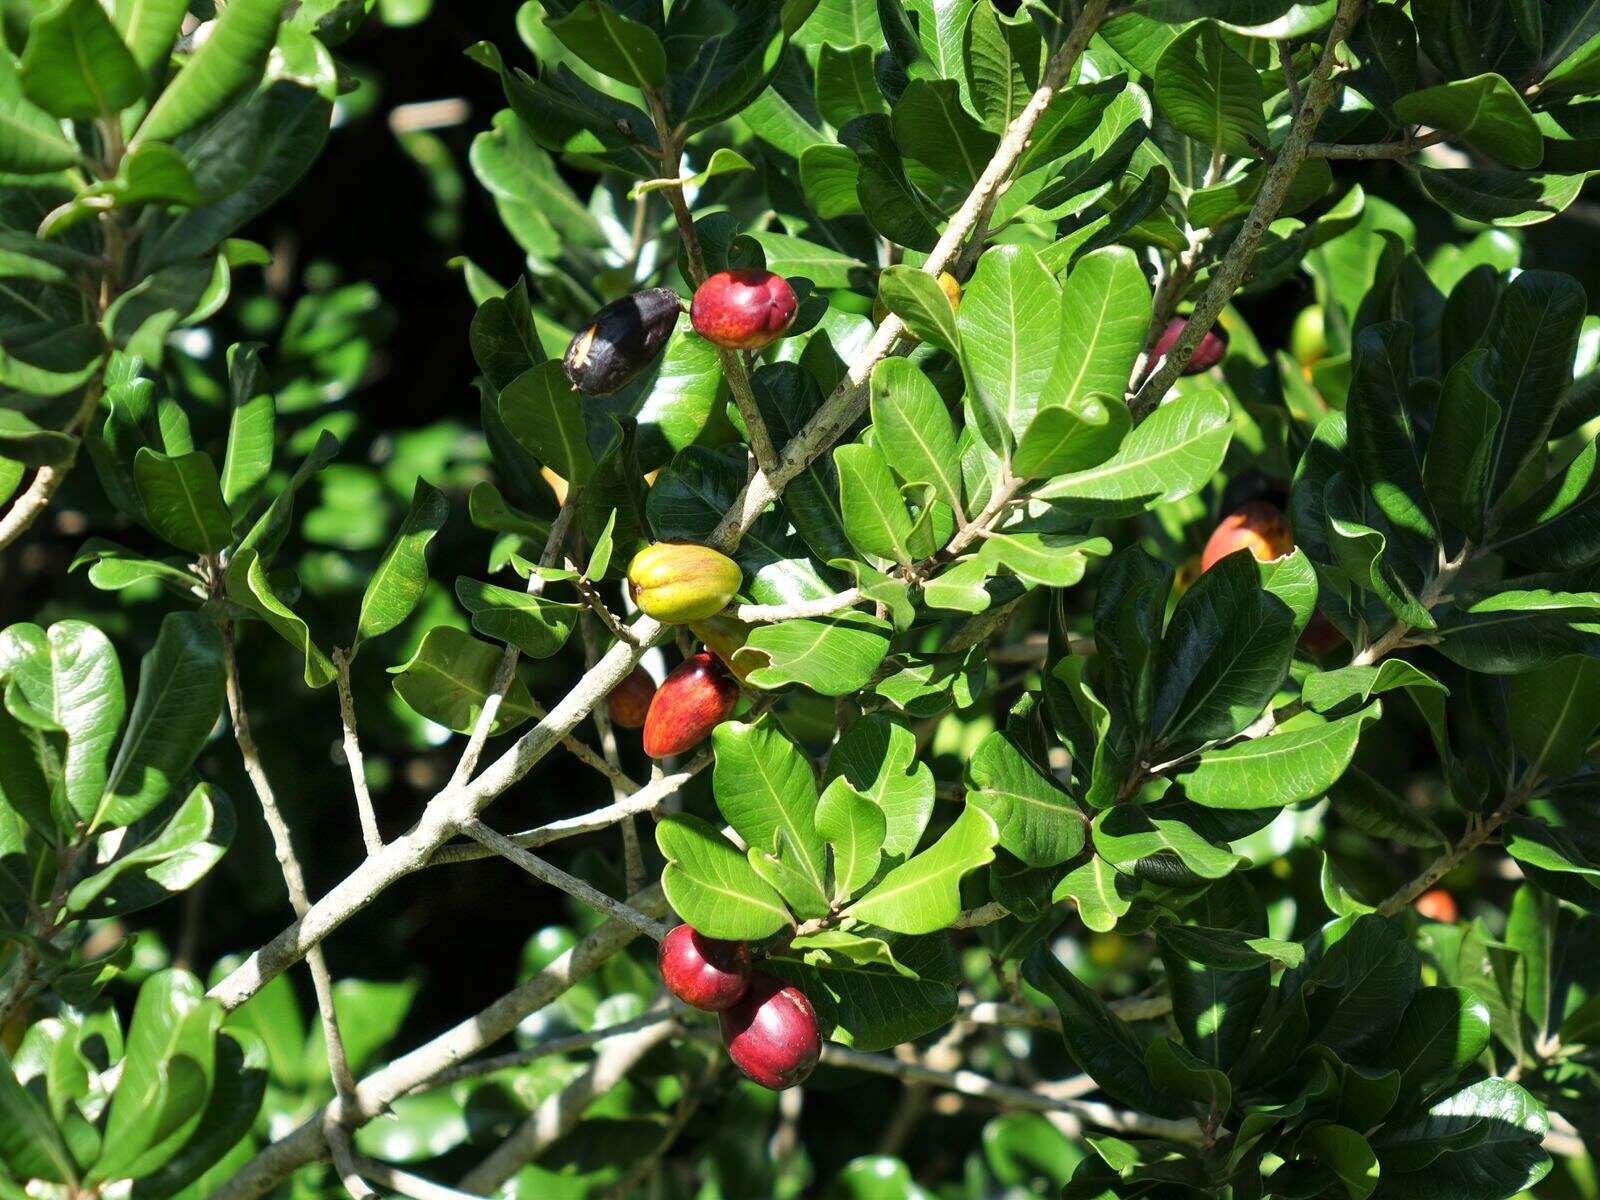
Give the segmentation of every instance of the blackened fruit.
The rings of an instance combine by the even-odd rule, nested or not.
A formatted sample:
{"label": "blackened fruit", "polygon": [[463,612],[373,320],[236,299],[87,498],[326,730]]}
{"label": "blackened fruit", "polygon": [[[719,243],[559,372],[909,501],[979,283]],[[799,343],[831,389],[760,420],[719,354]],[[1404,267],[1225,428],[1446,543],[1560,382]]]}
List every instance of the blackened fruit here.
{"label": "blackened fruit", "polygon": [[572,385],[583,394],[606,395],[621,389],[650,366],[665,345],[676,324],[682,305],[681,297],[669,288],[653,288],[627,295],[599,309],[587,327],[570,340],[562,364]]}
{"label": "blackened fruit", "polygon": [[764,270],[734,269],[713,274],[695,291],[691,306],[691,319],[696,332],[718,347],[734,350],[763,348],[781,336],[793,322],[797,311],[797,299],[791,287],[783,277]]}
{"label": "blackened fruit", "polygon": [[612,690],[607,699],[609,716],[614,725],[627,729],[637,729],[643,725],[656,689],[655,681],[642,667],[636,666],[630,674]]}
{"label": "blackened fruit", "polygon": [[747,942],[715,939],[703,936],[686,923],[673,928],[661,942],[658,957],[658,964],[664,985],[679,1000],[701,1011],[720,1012],[733,1006],[746,992],[751,976],[751,954]]}
{"label": "blackened fruit", "polygon": [[731,715],[739,697],[738,684],[718,659],[703,650],[688,659],[669,674],[652,699],[643,727],[642,744],[646,755],[658,758],[684,753],[706,738],[715,726]]}
{"label": "blackened fruit", "polygon": [[659,620],[670,623],[687,623],[707,618],[725,609],[742,584],[742,570],[732,559],[711,548],[691,543],[662,542],[650,545],[639,551],[630,562],[628,572],[631,596],[642,611]]}
{"label": "blackened fruit", "polygon": [[1421,894],[1414,902],[1414,908],[1424,918],[1442,923],[1453,924],[1459,916],[1458,906],[1452,894],[1445,889],[1435,888]]}
{"label": "blackened fruit", "polygon": [[1293,535],[1281,511],[1265,501],[1252,501],[1236,509],[1221,521],[1211,535],[1202,554],[1201,571],[1207,571],[1225,556],[1246,548],[1258,561],[1269,562],[1288,554],[1294,547]]}
{"label": "blackened fruit", "polygon": [[772,976],[756,973],[742,999],[720,1015],[721,1036],[733,1062],[745,1076],[761,1086],[781,1091],[805,1081],[821,1057],[821,1040],[816,1015],[808,999],[798,988]]}
{"label": "blackened fruit", "polygon": [[[1183,375],[1194,375],[1210,369],[1222,360],[1227,344],[1227,335],[1221,328],[1213,326],[1201,339],[1194,349],[1189,360],[1183,369]],[[1176,317],[1169,321],[1151,352],[1145,373],[1149,376],[1177,342],[1187,325],[1186,318]]]}
{"label": "blackened fruit", "polygon": [[1298,640],[1299,646],[1310,654],[1320,657],[1331,652],[1346,641],[1345,636],[1328,616],[1321,609],[1317,609],[1307,623]]}

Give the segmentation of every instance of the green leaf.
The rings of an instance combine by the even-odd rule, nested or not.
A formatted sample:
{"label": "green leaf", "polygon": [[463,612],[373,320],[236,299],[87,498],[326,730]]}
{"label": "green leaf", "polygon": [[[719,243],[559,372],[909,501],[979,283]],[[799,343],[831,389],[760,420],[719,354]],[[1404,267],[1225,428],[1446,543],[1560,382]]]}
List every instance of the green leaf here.
{"label": "green leaf", "polygon": [[942,934],[914,937],[891,934],[880,936],[869,926],[851,932],[831,931],[794,940],[788,953],[767,959],[767,969],[800,987],[814,1006],[830,1040],[842,1042],[863,1051],[883,1050],[921,1037],[949,1023],[956,1011],[958,970],[949,938]]}
{"label": "green leaf", "polygon": [[117,0],[114,9],[114,19],[117,30],[143,72],[150,76],[158,66],[165,67],[170,52],[180,32],[188,8],[186,0]]}
{"label": "green leaf", "polygon": [[80,918],[96,919],[119,917],[162,902],[193,886],[221,859],[231,841],[234,826],[232,811],[225,798],[206,784],[198,784],[171,816],[141,840],[145,826],[136,827],[135,835],[124,840],[114,861],[80,880],[67,895],[67,909]]}
{"label": "green leaf", "polygon": [[1181,1108],[1164,1092],[1155,1087],[1146,1068],[1144,1048],[1125,1022],[1116,1017],[1096,993],[1073,975],[1044,945],[1038,946],[1023,963],[1023,974],[1028,983],[1043,993],[1059,1010],[1066,1048],[1078,1066],[1115,1100],[1144,1112],[1160,1115],[1177,1115]]}
{"label": "green leaf", "polygon": [[1056,358],[1061,308],[1061,288],[1033,250],[1018,246],[999,246],[984,252],[966,288],[956,317],[962,365],[968,382],[969,399],[985,442],[997,450],[1009,448],[1028,426],[1037,411]]}
{"label": "green leaf", "polygon": [[1084,577],[1090,556],[1102,556],[1110,552],[1110,542],[1105,538],[1058,532],[1051,527],[1060,524],[1048,515],[1038,519],[1023,518],[993,532],[983,540],[977,559],[991,568],[1003,567],[1022,579],[1042,586],[1056,588],[1071,587]]}
{"label": "green leaf", "polygon": [[1130,431],[1132,420],[1128,407],[1119,399],[1110,395],[1087,394],[1040,410],[1018,442],[1012,465],[1019,476],[1031,479],[1045,479],[1098,466],[1114,455]]}
{"label": "green leaf", "polygon": [[428,582],[426,546],[443,526],[448,516],[448,503],[442,491],[418,477],[408,511],[400,527],[371,576],[363,593],[357,624],[356,648],[363,641],[387,633],[403,622],[421,601]]}
{"label": "green leaf", "polygon": [[212,118],[260,81],[277,34],[282,5],[275,0],[233,0],[220,13],[207,39],[165,88],[135,133],[135,142],[169,142]]}
{"label": "green leaf", "polygon": [[863,555],[910,565],[913,556],[909,547],[913,522],[901,498],[883,452],[875,445],[854,443],[836,447],[833,456],[839,480],[840,504],[844,530],[856,550]]}
{"label": "green leaf", "polygon": [[1380,705],[1372,705],[1350,716],[1275,733],[1221,749],[1206,751],[1175,775],[1187,798],[1208,808],[1249,809],[1281,807],[1322,796],[1342,776],[1353,758],[1362,727],[1382,714]]}
{"label": "green leaf", "polygon": [[977,558],[969,558],[950,567],[923,584],[923,600],[927,607],[972,613],[982,612],[990,606],[990,596],[985,585],[990,571],[990,564]]}
{"label": "green leaf", "polygon": [[1529,169],[1540,165],[1544,152],[1541,130],[1518,90],[1499,74],[1481,74],[1470,78],[1453,80],[1403,95],[1394,104],[1394,113],[1401,121],[1433,127],[1467,143],[1471,148],[1514,167]]}
{"label": "green leaf", "polygon": [[307,623],[278,596],[255,550],[241,548],[230,558],[225,579],[228,598],[255,613],[286,641],[302,653],[304,660],[303,678],[307,687],[320,688],[333,681],[337,673],[332,663],[314,641]]}
{"label": "green leaf", "polygon": [[1317,712],[1327,712],[1348,701],[1354,700],[1364,704],[1371,696],[1402,688],[1416,696],[1423,692],[1433,692],[1448,697],[1448,689],[1435,678],[1405,660],[1390,658],[1374,666],[1355,665],[1313,675],[1306,679],[1302,687],[1302,698],[1306,706]]}
{"label": "green leaf", "polygon": [[842,48],[824,42],[817,50],[815,73],[815,93],[819,112],[825,121],[837,128],[859,115],[886,112],[886,107],[873,75],[873,48],[867,45],[852,45]]}
{"label": "green leaf", "polygon": [[[961,512],[961,486],[955,427],[941,397],[923,372],[907,359],[890,357],[877,364],[871,375],[871,411],[874,445],[902,481],[931,485],[937,497],[956,512]],[[938,285],[920,271],[911,273],[929,281],[948,311],[948,303]]]}
{"label": "green leaf", "polygon": [[1215,845],[1193,827],[1177,817],[1154,815],[1149,811],[1128,806],[1117,806],[1100,812],[1093,820],[1093,845],[1099,854],[1116,867],[1131,868],[1142,860],[1159,856],[1179,862],[1184,868],[1203,879],[1219,879],[1229,874],[1244,860],[1239,856]]}
{"label": "green leaf", "polygon": [[111,747],[124,717],[125,701],[121,671],[115,651],[102,631],[82,621],[61,621],[44,630],[29,624],[13,625],[0,634],[0,679],[5,679],[5,707],[29,732],[41,764],[57,755],[55,748],[45,749],[47,735],[59,731],[66,734],[66,747],[58,765],[45,769],[52,777],[52,808],[58,829],[71,832],[77,823],[91,821],[105,791]]}
{"label": "green leaf", "polygon": [[172,457],[143,446],[134,456],[134,478],[146,515],[153,529],[169,543],[193,554],[216,555],[232,544],[232,523],[213,460],[201,450]]}
{"label": "green leaf", "polygon": [[[503,651],[451,626],[437,626],[427,632],[411,660],[391,670],[395,692],[418,714],[458,733],[471,733],[492,690]],[[513,677],[491,725],[490,734],[505,732],[533,716],[532,697],[521,680]]]}
{"label": "green leaf", "polygon": [[1283,600],[1262,584],[1262,566],[1248,555],[1232,554],[1214,565],[1180,598],[1163,639],[1151,721],[1157,743],[1182,746],[1234,736],[1250,724],[1271,699],[1287,674],[1297,634],[1296,615]]}
{"label": "green leaf", "polygon": [[747,940],[767,937],[790,923],[791,918],[776,890],[760,878],[743,855],[707,822],[687,814],[671,813],[656,825],[656,843],[668,862],[662,876],[662,886],[675,911],[696,930],[710,937]]}
{"label": "green leaf", "polygon": [[17,1080],[10,1057],[0,1048],[0,1117],[0,1160],[13,1178],[75,1184],[79,1178],[76,1166],[57,1126],[29,1092]]}
{"label": "green leaf", "polygon": [[1210,390],[1187,393],[1161,406],[1123,439],[1117,453],[1097,466],[1055,479],[1034,493],[1037,498],[1055,500],[1072,511],[1102,516],[1131,516],[1157,503],[1174,501],[1193,494],[1210,481],[1220,466],[1231,436],[1228,404],[1221,394]]}
{"label": "green leaf", "polygon": [[1163,52],[1155,74],[1154,100],[1175,128],[1209,148],[1237,156],[1258,154],[1269,144],[1260,79],[1254,67],[1227,43],[1219,26],[1206,20],[1181,33]]}
{"label": "green leaf", "polygon": [[512,435],[527,451],[574,486],[588,482],[594,470],[594,457],[588,443],[581,406],[565,376],[559,360],[550,360],[534,367],[515,378],[502,389],[499,404],[501,415]]}
{"label": "green leaf", "polygon": [[1600,557],[1600,443],[1592,441],[1561,471],[1503,518],[1501,534],[1492,542],[1492,549],[1519,565],[1542,569],[1564,570],[1588,565]]}
{"label": "green leaf", "polygon": [[[858,194],[859,164],[857,157],[848,147],[832,143],[819,143],[805,147],[800,154],[800,183],[808,203],[823,220],[832,220],[844,216],[859,215],[862,211]],[[768,96],[777,94],[769,89]]]}
{"label": "green leaf", "polygon": [[1092,854],[1087,860],[1069,872],[1054,889],[1051,899],[1054,903],[1068,898],[1073,901],[1085,926],[1095,932],[1108,932],[1114,929],[1119,919],[1130,910],[1137,883],[1133,878],[1120,872],[1102,857]]}
{"label": "green leaf", "polygon": [[715,757],[713,789],[719,811],[749,848],[776,855],[806,878],[819,894],[823,894],[828,873],[823,839],[813,820],[819,797],[807,756],[768,717],[753,724],[729,721],[717,725],[712,734]]}
{"label": "green leaf", "polygon": [[869,882],[878,870],[887,833],[887,823],[883,810],[851,785],[847,778],[840,776],[834,778],[824,790],[815,811],[815,828],[827,843],[832,855],[833,887],[832,898],[836,904],[848,901]]}
{"label": "green leaf", "polygon": [[1501,411],[1492,394],[1495,361],[1492,350],[1477,349],[1464,356],[1450,370],[1440,394],[1434,428],[1427,447],[1422,468],[1424,487],[1432,505],[1442,518],[1468,534],[1474,541],[1482,541],[1488,467]]}
{"label": "green leaf", "polygon": [[1548,221],[1563,212],[1578,196],[1586,176],[1581,173],[1532,172],[1470,168],[1441,169],[1423,166],[1417,169],[1417,177],[1426,195],[1448,211],[1471,220],[1508,228],[1516,228]]}
{"label": "green leaf", "polygon": [[0,169],[21,174],[43,174],[62,170],[77,165],[80,156],[78,150],[62,133],[59,121],[25,97],[17,64],[8,52],[0,55]]}
{"label": "green leaf", "polygon": [[912,79],[896,103],[890,117],[895,139],[904,155],[930,169],[942,179],[951,181],[964,190],[973,187],[993,155],[999,139],[976,122],[962,107],[956,80]]}
{"label": "green leaf", "polygon": [[1574,655],[1514,677],[1508,683],[1506,699],[1507,720],[1512,738],[1532,770],[1542,777],[1564,777],[1579,770],[1600,721],[1600,661]]}
{"label": "green leaf", "polygon": [[1008,735],[998,730],[987,735],[967,761],[968,801],[984,809],[994,820],[999,832],[999,846],[1031,867],[1046,867],[1067,861],[1081,850],[1086,839],[1085,818],[1069,796],[1031,762]]}
{"label": "green leaf", "polygon": [[219,483],[223,497],[230,510],[240,513],[270,473],[275,450],[275,400],[271,393],[261,389],[260,346],[255,344],[236,344],[228,349],[230,412],[228,439]]}
{"label": "green leaf", "polygon": [[143,96],[145,80],[141,69],[98,0],[64,0],[32,20],[20,66],[21,91],[38,107],[59,118],[87,121],[114,115]]}
{"label": "green leaf", "polygon": [[915,849],[930,818],[936,790],[930,767],[917,759],[916,740],[910,729],[880,714],[872,714],[850,723],[833,749],[828,762],[827,780],[845,778],[851,786],[874,803],[885,815],[885,833],[882,847],[883,855],[902,859]]}
{"label": "green leaf", "polygon": [[1145,1058],[1146,1071],[1153,1085],[1166,1094],[1199,1105],[1203,1112],[1225,1113],[1231,1105],[1231,1087],[1227,1075],[1206,1065],[1180,1044],[1165,1037],[1158,1037],[1146,1047]]}
{"label": "green leaf", "polygon": [[1424,1200],[1485,1200],[1518,1194],[1538,1183],[1550,1171],[1551,1158],[1541,1145],[1549,1124],[1543,1104],[1513,1082],[1487,1077],[1432,1102],[1423,1113],[1405,1122],[1387,1124],[1373,1141],[1385,1174],[1382,1197]]}
{"label": "green leaf", "polygon": [[339,449],[338,439],[325,430],[320,433],[314,446],[282,490],[241,540],[234,552],[234,559],[247,550],[256,550],[264,560],[270,561],[287,535],[292,521],[295,499],[300,489],[329,462]]}
{"label": "green leaf", "polygon": [[[902,264],[887,267],[880,275],[878,295],[888,309],[903,320],[912,334],[922,341],[953,353],[957,352],[959,339],[955,308],[937,279],[923,270]],[[880,367],[899,360],[885,359]]]}
{"label": "green leaf", "polygon": [[1545,447],[1571,375],[1586,304],[1584,288],[1571,276],[1543,271],[1522,272],[1503,290],[1482,343],[1496,353],[1498,368],[1489,389],[1502,409],[1488,463],[1487,492],[1490,503],[1497,503],[1529,461]]}
{"label": "green leaf", "polygon": [[1418,991],[1419,958],[1396,923],[1376,915],[1359,916],[1344,937],[1334,944],[1306,975],[1305,987],[1316,999],[1312,1005],[1315,1041],[1328,1046],[1348,1061],[1387,1042],[1395,1014]]}
{"label": "green leaf", "polygon": [[992,818],[975,804],[967,803],[956,820],[933,845],[890,870],[877,884],[843,911],[846,916],[901,933],[930,933],[948,927],[961,911],[960,878],[993,860],[998,831]]}
{"label": "green leaf", "polygon": [[625,16],[597,0],[585,0],[565,16],[547,23],[547,27],[572,51],[595,69],[612,78],[640,88],[662,86],[666,81],[666,58],[660,41],[650,27]]}
{"label": "green leaf", "polygon": [[118,752],[90,829],[119,828],[137,821],[163,801],[191,767],[221,714],[225,688],[222,638],[213,623],[195,614],[173,612],[163,619],[156,642],[141,664],[139,687]]}
{"label": "green leaf", "polygon": [[1053,366],[1042,403],[1047,406],[1068,406],[1093,394],[1120,398],[1128,388],[1134,365],[1149,335],[1153,301],[1148,283],[1134,251],[1124,246],[1109,246],[1079,258],[1062,289],[1062,318]]}
{"label": "green leaf", "polygon": [[1385,1056],[1385,1063],[1400,1072],[1402,1099],[1415,1099],[1439,1084],[1449,1082],[1483,1053],[1490,1040],[1490,1015],[1487,1006],[1473,993],[1462,988],[1424,987],[1413,996]]}
{"label": "green leaf", "polygon": [[755,687],[769,689],[797,682],[827,697],[846,695],[865,687],[888,651],[889,624],[858,612],[845,612],[828,618],[790,620],[755,628],[740,651],[741,661],[756,662],[755,654],[764,655],[767,663],[750,671],[746,680]]}
{"label": "green leaf", "polygon": [[215,1078],[203,1117],[184,1146],[158,1170],[135,1181],[133,1195],[140,1200],[158,1200],[178,1193],[202,1177],[236,1145],[250,1146],[246,1136],[260,1110],[268,1083],[267,1056],[262,1040],[247,1030],[225,1029],[216,1042]]}
{"label": "green leaf", "polygon": [[[875,113],[853,119],[839,132],[839,140],[854,152],[858,161],[857,195],[864,214],[874,230],[891,241],[926,253],[932,250],[938,238],[933,209],[907,176],[900,149],[892,130],[890,118]],[[768,269],[787,276],[791,272],[774,267],[769,257]],[[818,286],[827,286],[813,275]]]}
{"label": "green leaf", "polygon": [[1327,792],[1333,810],[1344,821],[1372,837],[1421,848],[1446,845],[1446,837],[1433,823],[1376,780],[1358,769],[1349,769]]}
{"label": "green leaf", "polygon": [[1334,1124],[1320,1124],[1309,1129],[1303,1139],[1303,1146],[1339,1179],[1348,1200],[1366,1200],[1378,1185],[1380,1173],[1378,1160],[1364,1137],[1353,1129]]}
{"label": "green leaf", "polygon": [[988,128],[998,133],[1003,132],[1021,111],[1038,85],[1042,45],[1038,32],[1024,20],[1005,20],[991,5],[975,4],[967,24],[963,44],[963,63],[973,106]]}

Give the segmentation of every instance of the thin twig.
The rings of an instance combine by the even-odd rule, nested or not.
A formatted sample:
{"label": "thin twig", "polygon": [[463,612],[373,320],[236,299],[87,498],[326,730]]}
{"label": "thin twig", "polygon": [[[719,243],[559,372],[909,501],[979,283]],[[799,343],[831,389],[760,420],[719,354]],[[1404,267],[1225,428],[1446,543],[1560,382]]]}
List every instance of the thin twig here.
{"label": "thin twig", "polygon": [[[236,742],[248,776],[255,791],[274,844],[275,852],[293,911],[302,920],[311,907],[303,872],[293,846],[291,833],[279,807],[253,735],[243,697],[232,624],[224,622],[222,629],[227,698]],[[306,959],[312,978],[324,1035],[331,1079],[338,1099],[349,1099],[355,1087],[338,1025],[331,978],[320,944],[307,953]],[[354,1200],[364,1200],[371,1194],[356,1177],[345,1182]]]}
{"label": "thin twig", "polygon": [[375,854],[382,850],[384,844],[365,776],[364,759],[359,740],[350,674],[351,657],[348,651],[337,647],[331,652],[336,671],[336,680],[343,730],[343,749],[349,769],[364,841],[369,854]]}
{"label": "thin twig", "polygon": [[[627,815],[620,822],[624,854],[625,876],[625,890],[630,894],[643,886],[646,874],[637,829],[632,817]],[[621,774],[617,743],[607,702],[594,705],[591,715],[607,766],[617,774]],[[584,647],[586,669],[592,669],[599,658],[598,642],[592,620],[586,618],[579,623]],[[613,803],[621,803],[635,789],[619,786],[613,778]]]}
{"label": "thin twig", "polygon": [[474,1194],[459,1191],[374,1160],[358,1156],[354,1158],[354,1166],[368,1178],[411,1200],[480,1200]]}
{"label": "thin twig", "polygon": [[864,597],[858,588],[851,588],[844,591],[815,599],[783,604],[742,604],[732,608],[732,616],[747,624],[774,623],[794,619],[817,618],[835,614],[860,603]]}
{"label": "thin twig", "polygon": [[625,903],[600,891],[585,881],[562,870],[518,846],[508,838],[475,819],[462,824],[462,832],[542,881],[558,888],[605,915],[624,921],[641,933],[659,942],[667,935],[669,927],[631,908]]}
{"label": "thin twig", "polygon": [[603,1042],[674,1018],[673,1012],[657,1010],[631,1020],[545,1041],[521,1050],[459,1064],[438,1074],[416,1090],[436,1090],[465,1079],[476,1078],[502,1070],[518,1068],[545,1058],[581,1052]]}
{"label": "thin twig", "polygon": [[61,462],[39,467],[29,488],[18,496],[0,520],[0,551],[4,550],[25,533],[45,510],[56,492],[74,467],[82,442],[81,433],[95,412],[103,392],[103,371],[86,385],[83,398],[78,409],[62,431],[70,440],[66,455]]}
{"label": "thin twig", "polygon": [[1436,130],[1426,134],[1420,135],[1412,134],[1395,141],[1364,144],[1351,144],[1314,142],[1308,147],[1307,156],[1338,160],[1355,160],[1359,161],[1403,158],[1448,139],[1448,132]]}
{"label": "thin twig", "polygon": [[1259,192],[1234,242],[1212,271],[1210,283],[1189,318],[1181,335],[1129,402],[1136,420],[1141,420],[1152,411],[1176,381],[1196,348],[1244,280],[1245,273],[1277,214],[1305,156],[1317,126],[1334,93],[1333,71],[1339,49],[1363,8],[1364,0],[1340,0],[1322,55],[1313,72],[1302,103],[1268,171]]}

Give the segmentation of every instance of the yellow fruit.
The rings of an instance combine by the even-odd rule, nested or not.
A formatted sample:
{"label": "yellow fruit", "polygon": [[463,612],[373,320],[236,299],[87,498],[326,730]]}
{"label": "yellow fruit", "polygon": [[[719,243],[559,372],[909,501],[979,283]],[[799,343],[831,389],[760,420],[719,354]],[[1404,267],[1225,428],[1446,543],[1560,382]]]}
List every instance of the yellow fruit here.
{"label": "yellow fruit", "polygon": [[1323,309],[1315,304],[1301,309],[1293,324],[1290,337],[1291,352],[1298,363],[1308,370],[1328,354],[1328,347],[1325,331],[1325,321]]}
{"label": "yellow fruit", "polygon": [[742,582],[742,572],[733,560],[710,548],[690,543],[655,543],[640,551],[629,564],[628,575],[632,597],[640,609],[648,615],[666,623],[688,623],[709,617],[725,608],[737,592]]}

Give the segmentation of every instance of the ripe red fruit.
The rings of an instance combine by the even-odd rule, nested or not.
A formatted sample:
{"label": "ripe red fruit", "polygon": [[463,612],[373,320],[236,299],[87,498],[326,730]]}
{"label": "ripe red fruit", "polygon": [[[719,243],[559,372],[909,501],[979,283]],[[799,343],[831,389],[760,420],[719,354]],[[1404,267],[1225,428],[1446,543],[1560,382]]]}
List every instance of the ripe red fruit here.
{"label": "ripe red fruit", "polygon": [[1269,562],[1289,553],[1294,547],[1293,535],[1281,511],[1271,504],[1260,500],[1248,502],[1232,512],[1219,523],[1206,543],[1201,557],[1201,572],[1206,571],[1229,554],[1247,548],[1258,561]]}
{"label": "ripe red fruit", "polygon": [[691,306],[691,320],[696,331],[713,344],[725,349],[760,349],[780,337],[793,322],[798,307],[795,293],[783,277],[764,270],[734,269],[713,274],[695,291]]}
{"label": "ripe red fruit", "polygon": [[694,655],[671,672],[655,693],[644,721],[642,743],[645,754],[659,758],[683,753],[703,740],[715,726],[731,715],[739,695],[738,684],[721,662],[710,653],[702,651]]}
{"label": "ripe red fruit", "polygon": [[656,685],[653,679],[642,667],[636,666],[630,674],[608,694],[607,704],[610,718],[613,724],[621,728],[636,729],[643,725],[656,690]]}
{"label": "ripe red fruit", "polygon": [[803,1082],[810,1075],[821,1055],[821,1040],[815,1012],[805,995],[796,987],[772,976],[755,973],[742,999],[719,1016],[722,1038],[732,1061],[746,1077],[766,1088],[779,1091]]}
{"label": "ripe red fruit", "polygon": [[1444,923],[1454,923],[1459,916],[1458,907],[1451,893],[1441,888],[1435,888],[1420,895],[1414,903],[1415,910],[1424,918]]}
{"label": "ripe red fruit", "polygon": [[670,931],[660,944],[658,963],[664,985],[677,998],[692,1007],[709,1012],[726,1010],[739,1001],[750,985],[751,957],[748,944],[742,941],[729,941],[705,937],[686,924],[680,924]]}
{"label": "ripe red fruit", "polygon": [[[1215,325],[1200,340],[1183,370],[1184,375],[1198,374],[1216,365],[1223,357],[1227,344],[1227,333]],[[1151,352],[1145,371],[1147,377],[1176,343],[1187,325],[1187,319],[1176,317],[1169,321]]]}

